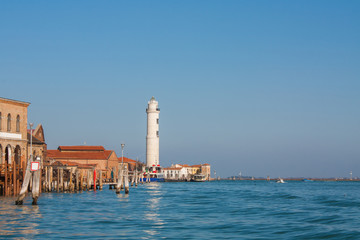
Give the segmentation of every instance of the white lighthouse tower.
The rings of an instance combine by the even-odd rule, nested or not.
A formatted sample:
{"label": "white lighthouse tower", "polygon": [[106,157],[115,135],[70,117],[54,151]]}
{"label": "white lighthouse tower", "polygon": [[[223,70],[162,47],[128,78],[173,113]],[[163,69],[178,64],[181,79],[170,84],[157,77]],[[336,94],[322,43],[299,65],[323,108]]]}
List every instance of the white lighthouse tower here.
{"label": "white lighthouse tower", "polygon": [[159,164],[159,116],[160,110],[158,107],[158,103],[153,96],[148,103],[148,108],[146,109],[147,115],[147,126],[146,147],[146,164],[149,168],[160,165]]}

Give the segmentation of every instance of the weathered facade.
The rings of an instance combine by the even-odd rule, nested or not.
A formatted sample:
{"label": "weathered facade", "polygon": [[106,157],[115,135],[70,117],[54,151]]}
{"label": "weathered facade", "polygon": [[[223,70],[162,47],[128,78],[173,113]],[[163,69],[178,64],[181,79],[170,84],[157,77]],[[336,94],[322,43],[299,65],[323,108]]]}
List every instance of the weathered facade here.
{"label": "weathered facade", "polygon": [[209,181],[211,178],[211,168],[210,164],[202,164],[201,167],[201,174],[205,176],[205,179]]}
{"label": "weathered facade", "polygon": [[22,181],[23,170],[25,167],[28,154],[27,127],[27,110],[30,103],[4,98],[0,98],[0,195],[15,195],[19,192]]}
{"label": "weathered facade", "polygon": [[0,157],[1,155],[0,163],[3,164],[5,163],[12,164],[14,160],[17,164],[25,163],[27,154],[27,109],[30,103],[15,100],[0,98]]}
{"label": "weathered facade", "polygon": [[211,173],[211,169],[210,164],[206,164],[192,165],[192,166],[185,164],[177,164],[173,165],[169,168],[164,168],[164,170],[165,178],[170,179],[176,179],[181,180],[185,178],[185,179],[189,179],[193,178],[194,175],[199,174],[203,175],[205,176],[205,180],[209,181],[211,179],[210,175]]}

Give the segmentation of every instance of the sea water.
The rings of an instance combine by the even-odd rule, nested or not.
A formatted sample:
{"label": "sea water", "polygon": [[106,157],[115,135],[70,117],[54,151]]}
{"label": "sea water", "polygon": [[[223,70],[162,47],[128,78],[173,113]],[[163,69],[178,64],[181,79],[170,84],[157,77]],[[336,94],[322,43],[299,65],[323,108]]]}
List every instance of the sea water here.
{"label": "sea water", "polygon": [[14,198],[0,197],[0,238],[33,239],[221,239],[360,239],[360,182],[288,182],[283,184],[264,181],[213,181],[209,182],[153,183],[145,184],[130,188],[130,195],[116,194],[114,190],[93,191],[77,193],[42,193],[36,206],[31,206],[31,197],[27,197],[22,207],[14,205]]}

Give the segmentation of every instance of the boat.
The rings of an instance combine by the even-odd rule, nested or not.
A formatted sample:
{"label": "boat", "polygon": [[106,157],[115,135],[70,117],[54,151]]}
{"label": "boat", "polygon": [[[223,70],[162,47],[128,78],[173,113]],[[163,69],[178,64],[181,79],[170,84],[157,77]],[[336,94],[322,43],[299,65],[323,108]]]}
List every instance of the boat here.
{"label": "boat", "polygon": [[304,179],[301,181],[308,182],[313,182],[313,180],[309,179]]}
{"label": "boat", "polygon": [[143,176],[143,180],[144,182],[148,181],[153,182],[165,182],[165,178],[164,174],[160,165],[155,166],[154,164],[152,167],[148,167],[147,166],[146,171]]}
{"label": "boat", "polygon": [[195,174],[191,180],[193,182],[205,182],[206,180],[206,176],[201,174]]}
{"label": "boat", "polygon": [[280,178],[275,182],[278,183],[285,183],[285,181],[281,178]]}
{"label": "boat", "polygon": [[[162,173],[150,173],[149,180],[151,182],[165,182],[164,174]],[[145,182],[147,181],[147,177],[145,173],[144,175],[143,180]]]}

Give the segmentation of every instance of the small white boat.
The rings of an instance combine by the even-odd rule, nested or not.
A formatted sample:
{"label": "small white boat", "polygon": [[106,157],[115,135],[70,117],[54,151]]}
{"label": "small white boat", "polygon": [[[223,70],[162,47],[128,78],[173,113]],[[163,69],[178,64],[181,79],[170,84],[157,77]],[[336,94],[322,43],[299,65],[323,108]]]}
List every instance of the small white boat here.
{"label": "small white boat", "polygon": [[281,178],[280,178],[275,182],[278,183],[285,183],[285,181]]}

